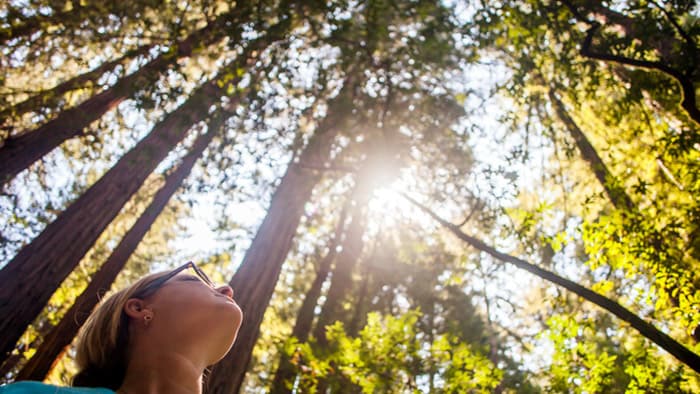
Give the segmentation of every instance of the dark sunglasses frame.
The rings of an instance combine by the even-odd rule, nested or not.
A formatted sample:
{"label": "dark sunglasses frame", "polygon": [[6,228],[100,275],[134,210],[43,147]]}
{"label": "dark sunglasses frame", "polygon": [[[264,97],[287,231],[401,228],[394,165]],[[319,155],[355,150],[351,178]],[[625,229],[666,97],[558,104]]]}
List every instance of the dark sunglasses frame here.
{"label": "dark sunglasses frame", "polygon": [[197,275],[204,283],[213,288],[215,287],[214,283],[211,280],[198,266],[191,261],[190,261],[179,267],[174,269],[169,273],[161,277],[156,279],[144,287],[139,293],[140,295],[144,296],[152,292],[157,289],[161,286],[166,282],[174,277],[181,272],[188,268],[192,268]]}

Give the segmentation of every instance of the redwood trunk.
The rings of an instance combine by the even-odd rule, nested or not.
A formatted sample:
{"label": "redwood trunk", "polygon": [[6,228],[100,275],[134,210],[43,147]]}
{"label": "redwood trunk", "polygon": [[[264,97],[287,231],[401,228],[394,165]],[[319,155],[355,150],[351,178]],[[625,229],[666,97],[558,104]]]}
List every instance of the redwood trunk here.
{"label": "redwood trunk", "polygon": [[700,357],[695,353],[618,303],[604,296],[576,283],[521,259],[501,252],[487,245],[483,241],[468,235],[461,231],[459,227],[444,220],[428,208],[404,194],[404,197],[438,222],[461,240],[478,250],[486,253],[501,261],[512,264],[516,267],[529,272],[549,282],[562,287],[597,305],[626,322],[641,334],[691,368],[695,371],[700,373]]}
{"label": "redwood trunk", "polygon": [[[304,168],[309,164],[322,166],[329,158],[331,148],[341,122],[351,106],[343,101],[346,92],[341,92],[330,106],[328,115],[322,122],[297,161],[293,161],[288,168],[272,198],[268,212],[244,257],[243,263],[230,282],[237,295],[236,299],[244,313],[244,319],[233,348],[224,359],[214,366],[207,380],[206,393],[211,394],[232,394],[238,392],[242,384],[260,328],[264,313],[269,303],[281,270],[282,265],[286,258],[305,206],[311,195],[313,188],[321,178],[321,172]],[[343,90],[347,92],[349,85],[347,80]]]}
{"label": "redwood trunk", "polygon": [[64,82],[50,89],[41,92],[27,99],[0,112],[0,119],[5,119],[9,117],[16,117],[31,111],[37,111],[43,106],[47,105],[52,105],[64,94],[72,90],[83,88],[87,84],[95,81],[105,73],[125,63],[131,59],[147,54],[155,45],[145,45],[128,52],[123,56],[110,62],[105,63],[94,69]]}
{"label": "redwood trunk", "polygon": [[[142,140],[120,159],[118,163],[63,212],[34,240],[23,248],[0,272],[0,333],[0,357],[5,358],[26,328],[39,313],[54,292],[92,246],[101,233],[119,212],[122,207],[138,189],[146,178],[177,144],[184,138],[191,126],[205,118],[210,106],[215,103],[228,86],[235,86],[237,80],[230,81],[222,88],[217,85],[226,77],[224,72],[220,76],[198,88],[190,98],[176,110],[168,115]],[[247,67],[236,59],[233,67]],[[251,52],[250,46],[246,51]]]}
{"label": "redwood trunk", "polygon": [[583,132],[568,114],[563,103],[559,99],[551,89],[548,94],[554,108],[556,115],[565,126],[567,130],[576,143],[580,153],[591,169],[600,183],[612,204],[617,208],[630,209],[634,208],[631,198],[627,195],[625,191],[611,174],[607,167]]}
{"label": "redwood trunk", "polygon": [[178,167],[166,177],[164,185],[158,191],[149,205],[116,247],[102,266],[92,277],[89,284],[53,330],[46,336],[34,355],[16,376],[15,380],[33,380],[42,381],[50,371],[58,357],[71,342],[99,300],[99,294],[107,291],[131,255],[176,191],[190,173],[193,166],[219,130],[221,125],[221,118],[210,123],[208,132],[197,139],[189,152],[182,160]]}
{"label": "redwood trunk", "polygon": [[[343,310],[343,303],[352,292],[353,286],[352,273],[362,252],[364,245],[362,237],[365,229],[365,209],[367,200],[356,201],[351,217],[341,251],[336,260],[331,279],[331,283],[324,303],[313,333],[319,347],[327,347],[326,327],[336,321],[341,321],[347,324],[350,317],[347,310]],[[323,379],[318,382],[317,391],[323,393],[328,392],[328,380]],[[364,188],[356,188],[357,191]]]}
{"label": "redwood trunk", "polygon": [[221,38],[225,31],[222,27],[231,15],[242,14],[238,7],[234,11],[223,15],[205,27],[195,32],[176,45],[175,53],[162,54],[137,71],[122,79],[113,86],[87,100],[76,107],[62,111],[57,117],[36,129],[24,131],[15,137],[8,138],[0,149],[0,185],[8,182],[20,172],[65,141],[78,135],[87,127],[105,113],[146,86],[156,81],[160,74],[179,59],[189,57],[196,48],[206,47]]}
{"label": "redwood trunk", "polygon": [[314,329],[314,336],[319,344],[324,347],[327,343],[325,334],[326,326],[339,319],[347,323],[347,317],[342,309],[342,305],[345,298],[352,292],[352,273],[362,252],[364,244],[362,237],[365,229],[365,209],[366,201],[357,201],[355,206],[351,215],[352,220],[348,226],[348,228],[342,249],[336,261],[328,293],[317,323]]}
{"label": "redwood trunk", "polygon": [[[306,293],[303,302],[298,312],[291,336],[296,338],[301,342],[306,342],[310,333],[314,317],[314,311],[321,293],[322,286],[329,274],[331,265],[337,254],[337,246],[342,235],[346,217],[347,207],[344,207],[342,211],[336,227],[334,235],[330,243],[328,252],[321,261],[314,281],[309,289]],[[294,366],[286,355],[282,354],[280,358],[280,363],[273,380],[270,392],[272,394],[291,393],[291,390],[286,386],[294,375]]]}

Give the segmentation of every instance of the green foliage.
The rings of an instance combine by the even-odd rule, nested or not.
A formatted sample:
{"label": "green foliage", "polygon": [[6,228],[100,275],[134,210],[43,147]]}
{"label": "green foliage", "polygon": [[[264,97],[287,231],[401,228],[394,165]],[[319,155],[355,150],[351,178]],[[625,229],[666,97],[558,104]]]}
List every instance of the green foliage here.
{"label": "green foliage", "polygon": [[471,346],[448,334],[440,335],[428,344],[416,329],[421,314],[414,310],[398,316],[369,313],[366,324],[355,337],[348,336],[343,324],[339,322],[327,327],[326,335],[329,342],[328,350],[314,350],[313,343],[300,344],[291,340],[285,348],[299,371],[299,389],[305,392],[314,392],[319,379],[327,379],[336,390],[348,390],[348,383],[356,385],[359,391],[365,393],[391,393],[422,392],[427,389],[428,379],[435,381],[432,392],[440,393],[473,392],[490,392],[498,385],[504,373],[497,368],[483,355],[473,350]]}
{"label": "green foliage", "polygon": [[[611,336],[607,333],[604,322],[593,318],[576,318],[570,315],[555,315],[547,320],[548,330],[545,334],[553,345],[552,365],[547,372],[549,380],[548,391],[557,392],[594,393],[594,392],[621,393],[673,392],[678,393],[694,392],[694,383],[684,376],[683,366],[669,366],[653,347],[635,335],[625,338],[626,330]],[[623,338],[621,343],[616,342]]]}

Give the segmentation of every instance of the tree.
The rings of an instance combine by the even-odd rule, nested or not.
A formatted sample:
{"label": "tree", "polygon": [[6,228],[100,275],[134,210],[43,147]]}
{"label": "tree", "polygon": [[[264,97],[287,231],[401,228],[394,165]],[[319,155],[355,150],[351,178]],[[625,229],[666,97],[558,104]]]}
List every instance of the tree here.
{"label": "tree", "polygon": [[139,0],[128,6],[117,3],[102,3],[93,1],[71,4],[70,9],[66,9],[64,4],[49,2],[41,12],[29,17],[24,16],[20,9],[10,5],[4,18],[10,28],[4,28],[0,33],[0,45],[6,44],[10,41],[17,41],[22,38],[29,39],[36,33],[42,33],[59,28],[66,30],[76,29],[87,20],[94,22],[94,26],[99,26],[100,23],[107,24],[110,16],[116,16],[120,18],[135,18],[149,8],[154,8],[158,6],[157,2]]}
{"label": "tree", "polygon": [[245,255],[243,262],[229,284],[238,293],[237,302],[246,313],[235,344],[227,356],[214,366],[205,386],[208,393],[237,393],[241,385],[259,332],[264,312],[268,305],[282,266],[290,247],[305,205],[309,198],[314,187],[321,178],[322,171],[307,169],[303,166],[323,168],[328,159],[336,136],[347,120],[347,116],[353,105],[353,95],[357,82],[351,73],[346,79],[341,92],[329,103],[326,117],[320,121],[313,135],[299,156],[290,163],[273,196],[266,215]]}
{"label": "tree", "polygon": [[6,123],[8,118],[20,116],[26,113],[47,107],[52,109],[64,94],[73,90],[83,89],[91,85],[105,73],[110,71],[121,65],[125,65],[130,60],[146,55],[155,45],[144,45],[140,47],[129,51],[122,56],[114,60],[102,64],[94,69],[63,82],[48,90],[40,92],[21,102],[0,111],[0,116]]}
{"label": "tree", "polygon": [[[336,321],[340,321],[348,325],[351,315],[343,307],[344,302],[352,295],[353,285],[353,272],[359,261],[364,248],[363,236],[365,232],[367,203],[372,191],[365,187],[359,186],[354,194],[352,206],[349,216],[351,220],[347,228],[341,251],[336,258],[332,273],[330,285],[327,295],[313,333],[320,346],[324,347],[326,338],[325,334],[326,328]],[[360,185],[366,181],[367,176],[361,176]]]}
{"label": "tree", "polygon": [[500,260],[514,265],[519,268],[534,274],[550,282],[563,287],[570,291],[610,312],[633,327],[641,334],[665,350],[697,372],[700,372],[700,357],[689,349],[614,301],[563,277],[520,259],[500,252],[479,240],[464,233],[455,225],[446,221],[425,206],[405,195],[404,196],[420,209],[437,221],[450,232],[466,243],[479,250],[487,253]]}
{"label": "tree", "polygon": [[[73,108],[63,110],[53,119],[34,130],[25,130],[5,140],[0,150],[0,184],[6,183],[41,157],[68,139],[76,136],[91,123],[124,100],[132,96],[143,88],[155,82],[159,76],[179,59],[185,57],[221,39],[227,23],[240,23],[245,20],[247,7],[237,7],[231,12],[220,16],[205,27],[191,34],[184,40],[175,44],[171,50],[160,55],[135,72],[121,79],[113,86],[97,94]],[[233,39],[237,40],[240,29],[234,29]]]}
{"label": "tree", "polygon": [[[304,296],[303,302],[297,314],[291,336],[300,342],[305,342],[310,335],[314,318],[314,312],[321,294],[322,287],[330,272],[331,266],[337,255],[337,250],[344,232],[348,208],[349,199],[344,205],[339,217],[332,239],[328,242],[328,250],[325,256],[321,259],[314,279]],[[294,376],[294,367],[285,353],[281,354],[279,365],[275,373],[270,390],[271,393],[285,393],[289,392],[289,384],[288,380]]]}
{"label": "tree", "polygon": [[[23,248],[0,272],[0,300],[0,315],[4,319],[1,328],[5,334],[0,342],[0,351],[4,359],[25,328],[38,313],[60,283],[73,269],[85,252],[90,248],[101,232],[118,213],[123,205],[170,150],[186,136],[188,130],[204,119],[210,106],[216,105],[219,98],[230,86],[234,89],[242,75],[231,78],[227,72],[222,72],[219,76],[198,88],[184,104],[164,118],[156,127],[97,182],[55,220],[31,243]],[[259,45],[268,43],[266,38],[259,40],[247,47],[245,53],[233,61],[227,68],[236,70],[254,60],[253,56]],[[25,283],[35,283],[37,287],[31,288]],[[73,232],[65,231],[72,228],[81,230]]]}
{"label": "tree", "polygon": [[71,342],[99,300],[98,296],[100,292],[110,288],[114,280],[151,226],[188,175],[197,160],[220,130],[222,121],[221,114],[217,114],[215,119],[208,123],[208,131],[197,139],[188,153],[181,161],[177,168],[167,175],[164,184],[154,196],[150,204],[115,248],[102,266],[92,277],[88,286],[77,299],[61,320],[43,340],[36,353],[20,371],[16,376],[16,380],[43,380],[49,372],[58,357]]}
{"label": "tree", "polygon": [[[700,63],[700,51],[697,40],[700,35],[700,29],[695,22],[683,27],[678,18],[689,13],[693,7],[692,3],[678,2],[680,4],[659,5],[654,2],[633,4],[629,7],[629,11],[636,11],[640,16],[630,16],[596,2],[585,1],[580,5],[570,1],[562,1],[578,21],[586,23],[589,27],[581,46],[581,54],[589,58],[662,72],[673,78],[680,86],[681,105],[691,119],[700,125],[700,112],[696,97],[696,86],[700,80],[697,70]],[[594,37],[607,27],[611,27],[598,39],[604,43],[610,41],[601,48],[593,48]],[[641,41],[641,48],[635,48],[634,41]],[[634,49],[629,56],[629,49]]]}

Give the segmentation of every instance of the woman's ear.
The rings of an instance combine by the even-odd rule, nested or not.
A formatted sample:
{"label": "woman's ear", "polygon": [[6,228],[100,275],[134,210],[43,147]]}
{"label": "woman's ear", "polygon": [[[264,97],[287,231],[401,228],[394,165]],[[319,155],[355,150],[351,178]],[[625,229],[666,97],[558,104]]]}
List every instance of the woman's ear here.
{"label": "woman's ear", "polygon": [[141,299],[135,298],[129,298],[124,305],[124,311],[130,318],[138,320],[143,320],[147,316],[152,316],[152,311],[147,307],[145,302]]}

